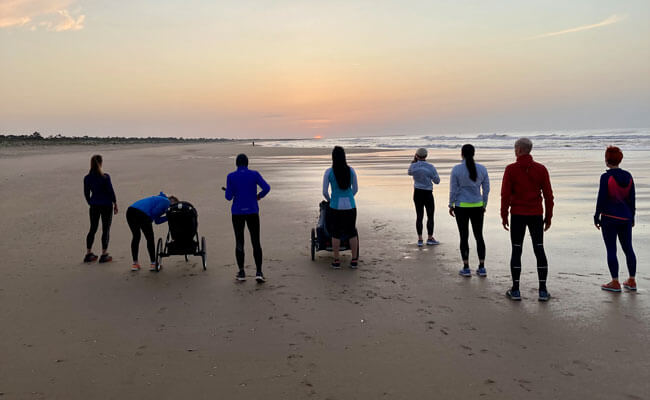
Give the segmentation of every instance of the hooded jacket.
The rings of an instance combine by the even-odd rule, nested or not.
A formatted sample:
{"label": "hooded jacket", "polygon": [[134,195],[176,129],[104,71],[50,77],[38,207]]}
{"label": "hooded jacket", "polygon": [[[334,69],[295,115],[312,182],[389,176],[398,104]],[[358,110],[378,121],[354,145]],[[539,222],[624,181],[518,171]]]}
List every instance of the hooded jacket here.
{"label": "hooded jacket", "polygon": [[[534,161],[531,155],[523,155],[518,157],[516,162],[507,166],[503,178],[501,192],[501,214],[503,222],[507,222],[509,212],[514,215],[544,215],[545,211],[544,221],[550,221],[553,215],[554,199],[548,171],[543,165]],[[542,196],[543,194],[544,208],[542,205]]]}
{"label": "hooded jacket", "polygon": [[[268,194],[270,190],[270,185],[264,180],[259,172],[251,170],[244,166],[239,166],[237,170],[228,174],[225,194],[225,198],[230,201],[234,199],[231,208],[231,214],[236,215],[256,214],[259,213],[258,199],[262,198]],[[263,190],[258,193],[257,190],[258,186]]]}
{"label": "hooded jacket", "polygon": [[635,213],[635,188],[633,179],[630,173],[619,168],[611,168],[601,175],[596,207],[596,211],[594,217],[594,223],[600,224],[600,216],[605,216],[623,220],[629,220],[634,221]]}
{"label": "hooded jacket", "polygon": [[143,212],[153,221],[158,225],[167,221],[165,214],[170,205],[170,201],[164,193],[161,191],[159,195],[148,197],[137,201],[130,206]]}

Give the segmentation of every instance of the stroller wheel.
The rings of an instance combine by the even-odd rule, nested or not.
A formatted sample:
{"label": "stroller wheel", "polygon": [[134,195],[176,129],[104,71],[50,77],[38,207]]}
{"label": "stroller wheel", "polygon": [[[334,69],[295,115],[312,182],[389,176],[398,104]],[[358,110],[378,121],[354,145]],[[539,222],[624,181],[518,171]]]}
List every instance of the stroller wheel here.
{"label": "stroller wheel", "polygon": [[201,249],[202,265],[204,270],[206,270],[207,264],[207,257],[206,244],[205,237],[202,237],[201,240]]}
{"label": "stroller wheel", "polygon": [[313,261],[315,260],[316,240],[316,235],[315,230],[313,227],[311,230],[311,238],[310,242],[311,250],[311,260]]}
{"label": "stroller wheel", "polygon": [[186,253],[184,256],[185,257],[185,261],[188,262],[189,261],[188,256]]}

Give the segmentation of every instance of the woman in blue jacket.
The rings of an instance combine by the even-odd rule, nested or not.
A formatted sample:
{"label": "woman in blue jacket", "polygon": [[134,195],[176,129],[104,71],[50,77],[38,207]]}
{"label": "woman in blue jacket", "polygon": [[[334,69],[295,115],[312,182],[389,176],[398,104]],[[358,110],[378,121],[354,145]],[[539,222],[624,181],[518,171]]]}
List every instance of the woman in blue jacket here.
{"label": "woman in blue jacket", "polygon": [[102,167],[103,160],[101,155],[92,155],[90,162],[90,171],[84,178],[84,196],[89,206],[90,224],[90,229],[86,237],[87,253],[84,258],[84,262],[88,263],[96,261],[98,257],[92,253],[92,247],[99,224],[100,218],[102,222],[102,234],[101,238],[102,248],[102,253],[99,259],[99,263],[109,262],[113,259],[107,252],[109,241],[109,237],[113,214],[117,214],[118,210],[115,193],[111,181],[109,174],[103,172]]}
{"label": "woman in blue jacket", "polygon": [[471,144],[465,144],[461,150],[463,162],[453,167],[451,172],[450,183],[449,212],[456,220],[460,236],[460,249],[463,267],[459,272],[460,276],[471,277],[471,271],[469,265],[469,224],[471,220],[472,229],[477,245],[479,264],[476,273],[482,277],[488,276],[484,265],[486,249],[482,233],[484,216],[487,204],[490,188],[487,170],[483,165],[475,163],[474,159],[475,149]]}
{"label": "woman in blue jacket", "polygon": [[596,228],[601,229],[607,252],[607,259],[612,281],[600,287],[604,290],[615,292],[621,292],[621,286],[618,279],[619,265],[617,257],[616,240],[620,241],[622,249],[626,257],[626,261],[630,277],[624,282],[623,287],[634,292],[637,288],[635,280],[636,266],[636,257],[632,245],[632,230],[634,226],[635,210],[635,188],[633,179],[630,173],[620,168],[619,165],[623,158],[623,152],[617,147],[611,146],[606,149],[605,158],[606,164],[609,169],[601,175],[594,222]]}
{"label": "woman in blue jacket", "polygon": [[[256,279],[257,283],[263,283],[265,279],[262,270],[262,250],[260,240],[260,225],[258,201],[269,193],[270,187],[258,171],[248,170],[248,157],[244,154],[239,154],[236,159],[237,170],[227,175],[227,185],[225,189],[225,199],[233,201],[231,208],[233,226],[236,242],[236,258],[239,270],[235,278],[239,281],[245,281],[246,277],[244,267],[244,230],[246,224],[250,233],[256,267]],[[258,194],[258,186],[262,189]]]}
{"label": "woman in blue jacket", "polygon": [[159,195],[148,197],[135,202],[127,209],[126,216],[127,222],[132,233],[131,249],[133,261],[131,271],[139,271],[140,267],[138,259],[139,245],[142,231],[147,242],[147,247],[151,263],[150,267],[150,271],[156,271],[155,248],[155,242],[152,223],[160,224],[167,221],[165,214],[170,205],[176,204],[179,200],[173,196],[168,197],[161,191]]}
{"label": "woman in blue jacket", "polygon": [[[350,268],[357,268],[358,264],[358,236],[356,226],[357,209],[354,197],[358,190],[357,176],[354,170],[347,165],[345,153],[343,148],[339,146],[335,146],[332,152],[332,167],[327,169],[324,174],[323,181],[322,193],[325,198],[330,204],[330,208],[332,215],[332,224],[331,229],[333,254],[334,260],[331,265],[336,269],[340,268],[341,263],[339,258],[340,242],[343,237],[348,238],[352,255],[350,264]],[[331,185],[331,197],[328,191]]]}

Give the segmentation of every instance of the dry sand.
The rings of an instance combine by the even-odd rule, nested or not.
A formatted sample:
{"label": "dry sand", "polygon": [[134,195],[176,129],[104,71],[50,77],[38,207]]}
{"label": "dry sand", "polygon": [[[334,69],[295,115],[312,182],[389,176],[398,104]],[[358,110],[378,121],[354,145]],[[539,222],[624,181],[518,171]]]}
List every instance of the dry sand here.
{"label": "dry sand", "polygon": [[[486,221],[489,278],[461,279],[456,272],[460,265],[455,223],[446,213],[448,171],[456,161],[458,151],[432,152],[444,182],[436,190],[436,235],[442,245],[423,249],[415,247],[410,179],[405,175],[410,152],[351,153],[348,158],[359,174],[360,192],[358,197],[361,261],[359,270],[330,270],[330,253],[319,252],[315,263],[309,259],[308,234],[316,222],[322,172],[328,163],[328,150],[267,148],[225,144],[137,147],[59,148],[39,152],[5,151],[0,158],[0,268],[0,399],[469,399],[648,399],[650,304],[647,278],[650,162],[647,152],[628,152],[623,165],[636,176],[639,210],[635,240],[639,266],[639,293],[614,295],[600,291],[597,285],[608,280],[602,240],[591,224],[598,175],[604,170],[600,152],[585,152],[568,159],[564,152],[536,152],[535,157],[549,165],[557,199],[556,218],[545,239],[550,262],[549,288],[554,298],[548,303],[536,302],[536,277],[530,242],[526,241],[521,303],[512,303],[503,296],[509,284],[509,236],[500,227],[498,213],[499,184],[504,165],[513,159],[511,152],[478,150],[477,159],[490,168],[492,193]],[[167,257],[161,273],[130,272],[129,231],[123,214],[133,201],[161,190],[192,202],[199,211],[199,232],[208,239],[208,270],[202,271],[199,258]],[[273,189],[261,203],[262,238],[267,284],[235,283],[234,245],[228,206],[220,189],[240,150],[249,153],[252,168],[260,170]],[[114,218],[110,246],[113,264],[82,264],[88,221],[81,183],[91,154],[102,153],[117,193],[120,213]],[[253,272],[251,252],[247,241],[247,270]],[[157,237],[167,233],[166,224],[155,228]]]}

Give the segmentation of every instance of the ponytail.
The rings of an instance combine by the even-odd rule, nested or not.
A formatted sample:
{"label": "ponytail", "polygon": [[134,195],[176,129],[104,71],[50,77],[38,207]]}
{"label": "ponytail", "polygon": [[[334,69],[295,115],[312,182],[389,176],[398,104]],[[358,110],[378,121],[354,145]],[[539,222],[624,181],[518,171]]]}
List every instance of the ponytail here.
{"label": "ponytail", "polygon": [[470,144],[466,144],[462,146],[461,153],[463,157],[464,157],[471,181],[476,181],[477,177],[477,172],[476,165],[474,159],[474,155],[475,151],[474,147]]}
{"label": "ponytail", "polygon": [[92,173],[99,175],[103,177],[104,175],[102,168],[102,166],[103,160],[101,155],[94,155],[91,157],[90,164],[90,172],[88,173],[94,174]]}

